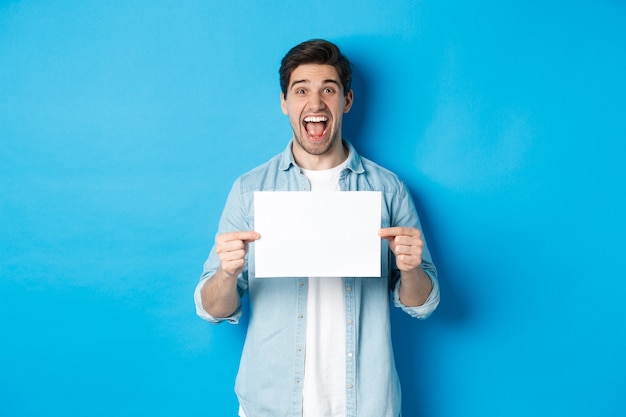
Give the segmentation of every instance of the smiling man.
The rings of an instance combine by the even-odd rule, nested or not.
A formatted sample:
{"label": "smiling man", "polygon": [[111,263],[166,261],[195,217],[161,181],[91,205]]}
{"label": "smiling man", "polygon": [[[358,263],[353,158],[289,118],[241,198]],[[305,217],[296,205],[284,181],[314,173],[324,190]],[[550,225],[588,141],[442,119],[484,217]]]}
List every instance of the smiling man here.
{"label": "smiling man", "polygon": [[[311,40],[293,47],[282,60],[280,69],[281,109],[289,118],[294,137],[282,153],[237,179],[230,192],[220,221],[216,239],[195,292],[197,314],[212,323],[229,322],[238,323],[241,316],[241,296],[250,296],[250,319],[236,383],[240,417],[397,417],[401,415],[400,387],[392,350],[389,320],[391,295],[394,305],[415,318],[427,318],[439,304],[439,289],[434,265],[424,239],[413,201],[405,185],[395,174],[360,156],[342,134],[342,116],[350,110],[354,96],[351,87],[351,64],[335,45],[325,40]],[[304,277],[256,279],[254,268],[254,241],[261,237],[254,229],[253,195],[255,191],[303,191],[316,192],[341,191],[380,191],[382,196],[381,240],[381,277],[364,278],[346,277]]]}
{"label": "smiling man", "polygon": [[[294,69],[291,74],[288,87],[281,95],[281,105],[283,113],[289,116],[294,135],[294,140],[292,150],[295,160],[302,168],[319,170],[334,167],[340,164],[346,157],[341,137],[343,113],[347,113],[351,108],[353,96],[352,90],[345,92],[337,71],[332,65],[322,64],[303,64]],[[328,158],[332,154],[336,158]],[[316,166],[320,162],[324,166]]]}

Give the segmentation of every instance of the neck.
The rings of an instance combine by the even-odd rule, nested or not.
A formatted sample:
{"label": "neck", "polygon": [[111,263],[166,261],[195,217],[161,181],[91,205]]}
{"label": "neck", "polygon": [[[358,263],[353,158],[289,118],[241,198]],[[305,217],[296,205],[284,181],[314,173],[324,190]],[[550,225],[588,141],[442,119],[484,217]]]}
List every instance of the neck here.
{"label": "neck", "polygon": [[326,170],[338,166],[346,160],[348,156],[348,150],[344,145],[342,140],[339,140],[333,147],[323,154],[319,155],[311,154],[302,149],[295,140],[292,145],[292,154],[297,165],[304,169],[311,170]]}

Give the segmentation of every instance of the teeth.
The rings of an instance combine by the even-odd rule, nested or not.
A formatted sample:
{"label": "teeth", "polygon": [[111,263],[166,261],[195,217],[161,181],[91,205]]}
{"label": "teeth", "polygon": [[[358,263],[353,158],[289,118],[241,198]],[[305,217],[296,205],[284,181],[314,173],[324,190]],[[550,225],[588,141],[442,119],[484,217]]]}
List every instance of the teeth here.
{"label": "teeth", "polygon": [[312,116],[309,116],[304,119],[305,122],[325,122],[327,121],[327,117],[321,116],[316,117]]}

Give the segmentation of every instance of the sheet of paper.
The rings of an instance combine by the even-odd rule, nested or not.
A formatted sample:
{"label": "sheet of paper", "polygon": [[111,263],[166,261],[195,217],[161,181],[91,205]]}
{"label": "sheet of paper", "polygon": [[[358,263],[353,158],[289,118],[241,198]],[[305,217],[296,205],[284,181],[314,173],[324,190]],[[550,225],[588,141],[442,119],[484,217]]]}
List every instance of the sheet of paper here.
{"label": "sheet of paper", "polygon": [[377,233],[381,226],[381,192],[358,191],[354,192],[291,192],[272,191],[254,193],[255,231],[260,232],[261,238],[255,242],[255,270],[257,278],[279,277],[380,277],[381,271],[380,256],[381,240]]}

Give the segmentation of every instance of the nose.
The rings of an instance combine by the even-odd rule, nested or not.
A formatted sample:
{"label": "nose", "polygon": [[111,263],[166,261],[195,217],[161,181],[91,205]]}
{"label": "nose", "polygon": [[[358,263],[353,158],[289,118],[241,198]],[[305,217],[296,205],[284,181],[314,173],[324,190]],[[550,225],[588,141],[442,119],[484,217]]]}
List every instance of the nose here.
{"label": "nose", "polygon": [[319,93],[314,93],[310,95],[309,105],[310,111],[315,112],[317,112],[325,108],[325,103],[321,94]]}

